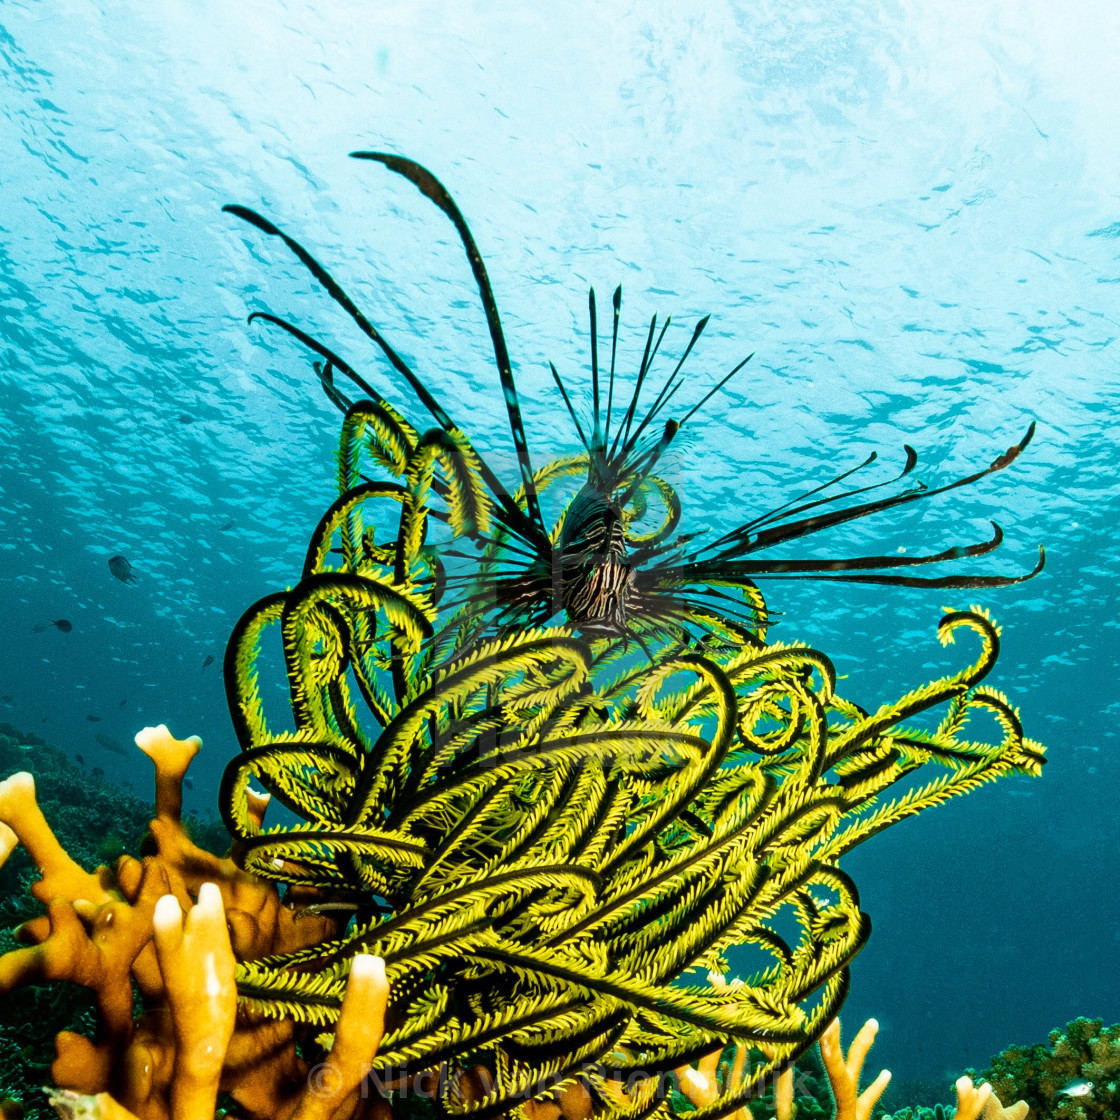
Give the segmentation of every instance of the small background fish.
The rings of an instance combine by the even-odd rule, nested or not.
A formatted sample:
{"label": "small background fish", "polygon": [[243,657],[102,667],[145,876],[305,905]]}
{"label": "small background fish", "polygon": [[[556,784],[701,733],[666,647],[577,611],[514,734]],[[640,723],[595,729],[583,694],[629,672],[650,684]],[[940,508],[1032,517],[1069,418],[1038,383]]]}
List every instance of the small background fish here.
{"label": "small background fish", "polygon": [[1058,1090],[1058,1095],[1063,1095],[1072,1098],[1079,1098],[1089,1096],[1092,1092],[1094,1088],[1094,1083],[1084,1079],[1073,1079],[1066,1083],[1062,1088]]}
{"label": "small background fish", "polygon": [[114,577],[124,583],[131,584],[138,582],[138,577],[134,574],[132,566],[125,556],[118,554],[109,558],[108,563],[109,570]]}
{"label": "small background fish", "polygon": [[105,751],[119,755],[123,757],[127,757],[127,752],[124,747],[119,741],[104,733],[98,733],[95,737],[96,742]]}
{"label": "small background fish", "polygon": [[73,625],[68,619],[58,619],[56,620],[50,620],[49,623],[38,624],[32,627],[33,633],[40,633],[46,630],[49,625],[53,625],[60,631],[67,634],[73,630]]}

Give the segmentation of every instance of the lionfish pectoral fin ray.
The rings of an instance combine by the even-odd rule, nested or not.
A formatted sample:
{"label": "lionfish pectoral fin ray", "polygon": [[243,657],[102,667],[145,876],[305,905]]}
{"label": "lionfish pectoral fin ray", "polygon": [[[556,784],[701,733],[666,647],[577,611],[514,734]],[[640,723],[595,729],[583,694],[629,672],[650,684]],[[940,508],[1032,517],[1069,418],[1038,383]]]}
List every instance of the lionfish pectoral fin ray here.
{"label": "lionfish pectoral fin ray", "polygon": [[[279,237],[325,290],[347,313],[359,327],[382,351],[393,366],[409,383],[428,409],[446,431],[455,426],[446,413],[431,396],[413,372],[316,258],[299,243],[269,221],[249,208],[234,204],[226,204],[222,209],[242,219],[270,236]],[[261,317],[276,321],[273,317],[257,313]]]}
{"label": "lionfish pectoral fin ray", "polygon": [[[918,454],[912,446],[903,444],[906,455],[904,466],[895,477],[883,481],[833,495],[809,503],[804,500],[839,484],[877,460],[879,454],[874,450],[862,462],[779,506],[712,541],[701,551],[711,551],[726,545],[735,540],[745,541],[751,531],[765,524],[801,513],[811,509],[870,492],[876,489],[895,484],[911,473],[918,460]],[[929,488],[919,480],[911,492],[923,491]]]}
{"label": "lionfish pectoral fin ray", "polygon": [[[873,450],[861,463],[781,505],[710,542],[702,551],[710,551],[748,535],[749,531],[757,526],[791,512],[796,503],[823,491],[856,473],[877,460],[878,453]],[[811,508],[811,505],[798,508]]]}
{"label": "lionfish pectoral fin ray", "polygon": [[[747,542],[751,530],[767,523],[875,489],[896,482],[907,473],[905,468],[896,478],[799,505],[797,504],[838,484],[876,461],[879,454],[873,450],[862,462],[783,504],[722,535],[708,544],[702,551],[711,551],[728,545],[733,541]],[[925,489],[924,484],[919,484],[919,489]]]}
{"label": "lionfish pectoral fin ray", "polygon": [[924,588],[959,589],[1001,588],[1029,581],[1041,573],[1045,566],[1045,551],[1043,546],[1039,546],[1039,560],[1031,571],[1018,576],[975,576],[913,577],[870,574],[866,575],[760,574],[758,578],[808,579]]}
{"label": "lionfish pectoral fin ray", "polygon": [[[985,555],[1000,547],[1004,534],[998,523],[992,522],[994,532],[990,540],[973,545],[952,547],[936,554],[920,556],[892,555],[820,560],[726,561],[693,562],[659,569],[660,574],[682,582],[734,586],[757,579],[774,578],[856,582],[921,587],[962,588],[1003,587],[1027,581],[1038,575],[1045,566],[1045,551],[1041,545],[1039,561],[1031,571],[1017,576],[971,576],[915,577],[873,574],[875,570],[917,566]],[[848,572],[870,572],[866,575],[837,574]]]}
{"label": "lionfish pectoral fin ray", "polygon": [[[246,207],[229,204],[222,209],[248,222],[269,235],[280,237],[294,254],[335,301],[346,311],[367,337],[379,347],[391,364],[408,382],[418,397],[444,430],[449,432],[457,427],[416,375],[354,303],[328,272],[303,246],[270,222]],[[282,320],[262,312],[257,312],[250,316],[250,321],[259,317],[275,323],[305,341],[307,336]],[[372,394],[363,382],[357,382]]]}
{"label": "lionfish pectoral fin ray", "polygon": [[618,333],[620,318],[620,310],[622,294],[622,287],[620,283],[616,288],[612,298],[613,310],[613,316],[611,358],[609,374],[606,420],[602,440],[604,447],[610,436],[610,426],[613,402]]}
{"label": "lionfish pectoral fin ray", "polygon": [[333,378],[334,365],[329,359],[322,363],[314,362],[313,366],[325,395],[344,415],[348,413],[354,402],[345,397],[334,385]]}
{"label": "lionfish pectoral fin ray", "polygon": [[[896,484],[910,473],[917,461],[917,453],[908,445],[904,445],[907,455],[906,464],[895,477],[861,487],[845,491],[799,505],[797,503],[838,483],[874,461],[876,453],[872,453],[863,463],[780,507],[756,518],[727,536],[744,534],[775,521],[794,516],[822,506],[828,505]],[[928,486],[919,479],[901,495],[916,495],[928,490]]]}
{"label": "lionfish pectoral fin ray", "polygon": [[629,559],[635,568],[639,568],[656,558],[683,548],[688,543],[709,530],[703,529],[681,535],[667,542],[654,545],[644,545],[631,553]]}
{"label": "lionfish pectoral fin ray", "polygon": [[540,535],[547,535],[540,509],[511,363],[494,295],[483,260],[463,215],[445,187],[429,170],[416,162],[393,154],[361,151],[349,153],[352,158],[378,162],[411,182],[449,218],[459,236],[476,282],[489,330],[524,489],[529,518]]}
{"label": "lionfish pectoral fin ray", "polygon": [[983,556],[997,549],[1005,538],[1002,528],[993,520],[992,524],[993,534],[989,539],[975,544],[954,546],[934,554],[918,555],[899,554],[843,558],[751,560],[719,559],[683,564],[670,569],[676,574],[686,576],[689,580],[734,578],[750,578],[757,575],[799,573],[825,573],[841,571],[884,569],[915,566]]}
{"label": "lionfish pectoral fin ray", "polygon": [[721,553],[720,557],[727,557],[772,546],[779,543],[807,536],[833,526],[950,491],[975,482],[1010,465],[1027,445],[1034,434],[1035,426],[1033,421],[1024,438],[995,459],[990,466],[972,474],[937,487],[915,487],[892,497],[864,503],[765,529],[746,539],[744,526],[728,535],[729,540],[741,534],[744,538],[738,546]]}
{"label": "lionfish pectoral fin ray", "polygon": [[[391,364],[406,380],[424,406],[446,432],[461,430],[435,399],[420,379],[354,304],[325,268],[300,244],[262,216],[245,207],[229,204],[222,208],[270,235],[280,237],[326,291],[350,316],[363,332],[379,347]],[[533,540],[544,529],[524,513],[482,457],[478,456],[480,474],[505,512],[505,520],[521,534]],[[321,355],[330,360],[378,403],[388,403],[348,367],[304,332],[276,317],[263,312],[255,312],[249,319],[261,318],[279,325]]]}
{"label": "lionfish pectoral fin ray", "polygon": [[[549,361],[549,365],[554,381],[559,389],[566,408],[573,421],[580,439],[584,447],[590,454],[592,445],[589,444],[579,420],[575,412],[565,387],[553,362]],[[595,421],[597,435],[598,417]]]}

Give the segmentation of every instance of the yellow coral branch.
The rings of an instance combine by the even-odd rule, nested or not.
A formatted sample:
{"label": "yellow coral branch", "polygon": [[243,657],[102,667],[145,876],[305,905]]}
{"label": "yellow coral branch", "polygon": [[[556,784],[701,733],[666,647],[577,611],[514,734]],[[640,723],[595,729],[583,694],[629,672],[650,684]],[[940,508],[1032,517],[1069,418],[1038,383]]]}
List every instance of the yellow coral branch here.
{"label": "yellow coral branch", "polygon": [[878,1022],[873,1019],[867,1021],[853,1040],[845,1057],[841,1045],[840,1022],[836,1018],[825,1030],[819,1041],[820,1052],[832,1089],[836,1104],[835,1120],[869,1120],[874,1107],[891,1079],[890,1071],[882,1070],[873,1082],[861,1094],[859,1084],[863,1065],[878,1030]]}

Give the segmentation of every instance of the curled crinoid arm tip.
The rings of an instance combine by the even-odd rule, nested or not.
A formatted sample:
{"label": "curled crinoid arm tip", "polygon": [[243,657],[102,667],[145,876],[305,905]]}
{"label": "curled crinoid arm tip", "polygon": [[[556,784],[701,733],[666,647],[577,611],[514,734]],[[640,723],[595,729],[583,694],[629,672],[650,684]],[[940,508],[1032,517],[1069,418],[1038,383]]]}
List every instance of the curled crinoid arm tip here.
{"label": "curled crinoid arm tip", "polygon": [[832,1021],[821,1036],[819,1044],[822,1060],[831,1085],[836,1104],[835,1120],[868,1120],[876,1104],[889,1083],[892,1074],[887,1070],[882,1070],[875,1079],[863,1092],[859,1093],[859,1083],[863,1065],[878,1030],[878,1022],[873,1019],[867,1021],[853,1039],[846,1058],[841,1047],[840,1024],[838,1019]]}
{"label": "curled crinoid arm tip", "polygon": [[384,1032],[384,1022],[389,993],[384,960],[371,954],[359,953],[352,960],[333,1043],[322,1068],[330,1071],[330,1076],[303,1094],[290,1120],[329,1120],[347,1098],[356,1093],[376,1054]]}

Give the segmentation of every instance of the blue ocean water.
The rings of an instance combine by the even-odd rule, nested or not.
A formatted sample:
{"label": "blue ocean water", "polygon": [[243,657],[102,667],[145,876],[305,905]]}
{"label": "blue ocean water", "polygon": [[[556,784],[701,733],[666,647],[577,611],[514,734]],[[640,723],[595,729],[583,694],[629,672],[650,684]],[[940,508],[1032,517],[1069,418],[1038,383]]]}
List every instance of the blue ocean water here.
{"label": "blue ocean water", "polygon": [[[976,485],[813,542],[814,555],[933,550],[986,539],[994,518],[1008,538],[976,571],[1021,573],[1047,545],[1046,573],[1026,585],[980,593],[774,582],[765,587],[785,639],[807,639],[837,662],[845,694],[869,708],[963,662],[967,651],[940,648],[934,633],[941,606],[983,602],[1004,627],[1004,654],[990,682],[1008,694],[1051,759],[1041,780],[1005,779],[878,836],[847,860],[875,933],[855,965],[846,1022],[881,1021],[874,1059],[900,1076],[950,1080],[1012,1042],[1033,1043],[1077,1014],[1120,1020],[1120,792],[1117,586],[1120,192],[1113,56],[1120,15],[1102,2],[1064,13],[1042,1],[816,4],[589,4],[174,2],[7,0],[0,8],[0,373],[2,377],[0,718],[40,734],[144,792],[148,778],[126,748],[141,725],[159,722],[206,740],[191,798],[206,808],[234,746],[218,670],[229,628],[250,602],[297,579],[307,536],[333,495],[337,416],[317,388],[305,357],[245,318],[260,308],[289,315],[377,373],[402,405],[409,400],[349,323],[288,256],[219,209],[233,201],[265,211],[311,247],[497,462],[510,444],[483,319],[468,269],[447,223],[409,184],[346,155],[359,148],[401,152],[434,169],[456,197],[488,262],[538,459],[576,448],[546,361],[577,386],[587,375],[586,289],[624,286],[620,368],[635,370],[650,314],[674,314],[667,343],[682,349],[698,316],[714,315],[692,365],[691,402],[749,351],[748,371],[703,410],[670,466],[691,526],[732,526],[878,451],[885,479],[913,444],[930,486],[985,466],[1037,420],[1037,437],[1015,466]],[[115,580],[106,562],[122,554],[138,582]]]}

